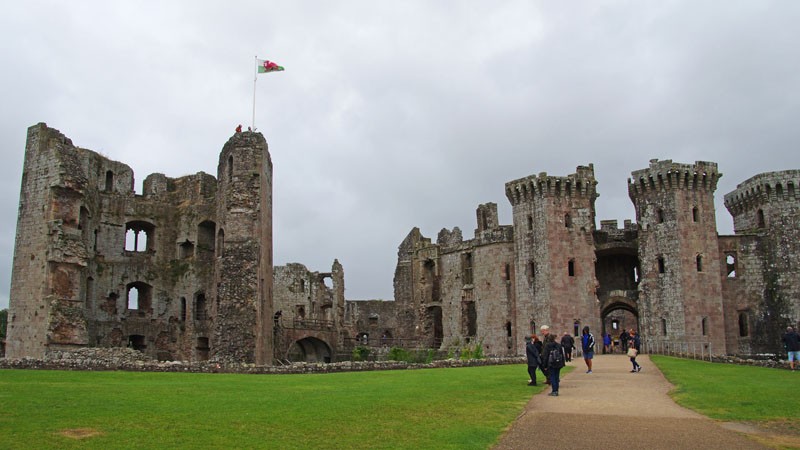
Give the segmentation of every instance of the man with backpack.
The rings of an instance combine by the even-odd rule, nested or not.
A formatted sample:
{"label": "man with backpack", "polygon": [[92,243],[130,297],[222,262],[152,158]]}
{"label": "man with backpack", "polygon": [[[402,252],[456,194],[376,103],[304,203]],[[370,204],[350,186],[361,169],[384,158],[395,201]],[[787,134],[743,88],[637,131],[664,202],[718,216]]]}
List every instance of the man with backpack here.
{"label": "man with backpack", "polygon": [[560,381],[560,371],[565,365],[565,357],[563,347],[555,341],[555,336],[549,333],[545,338],[542,359],[543,366],[546,366],[550,381],[551,389],[550,396],[558,396],[559,385]]}

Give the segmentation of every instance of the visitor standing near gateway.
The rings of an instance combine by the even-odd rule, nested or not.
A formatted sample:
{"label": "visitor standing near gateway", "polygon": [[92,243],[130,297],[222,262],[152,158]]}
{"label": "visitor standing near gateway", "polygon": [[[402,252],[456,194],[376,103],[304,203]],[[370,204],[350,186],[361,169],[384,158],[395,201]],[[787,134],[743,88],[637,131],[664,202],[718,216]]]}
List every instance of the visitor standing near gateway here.
{"label": "visitor standing near gateway", "polygon": [[541,360],[540,353],[535,344],[534,339],[536,336],[535,334],[530,336],[525,336],[526,348],[526,352],[528,371],[530,378],[528,386],[537,386],[536,377],[536,370],[541,364]]}
{"label": "visitor standing near gateway", "polygon": [[565,366],[565,358],[563,348],[560,344],[555,341],[555,335],[549,334],[545,336],[544,345],[544,351],[542,357],[542,364],[547,367],[551,389],[550,396],[559,396],[560,370]]}
{"label": "visitor standing near gateway", "polygon": [[[545,384],[550,384],[550,378],[547,366],[547,362],[545,354],[544,346],[540,352],[543,362],[540,368],[544,376]],[[540,329],[542,337],[541,339],[544,341],[543,346],[547,343],[547,338],[550,334],[550,327],[547,325],[541,325]]]}
{"label": "visitor standing near gateway", "polygon": [[570,362],[572,358],[572,353],[574,349],[575,343],[573,337],[568,333],[570,332],[565,332],[561,339],[560,343],[564,349],[565,357],[567,362]]}
{"label": "visitor standing near gateway", "polygon": [[787,355],[791,370],[795,370],[795,362],[800,360],[800,336],[790,325],[782,339],[785,348],[787,352]]}
{"label": "visitor standing near gateway", "polygon": [[582,347],[583,357],[587,367],[587,374],[592,374],[592,362],[595,346],[595,341],[594,336],[590,333],[590,329],[588,326],[584,326],[582,333]]}

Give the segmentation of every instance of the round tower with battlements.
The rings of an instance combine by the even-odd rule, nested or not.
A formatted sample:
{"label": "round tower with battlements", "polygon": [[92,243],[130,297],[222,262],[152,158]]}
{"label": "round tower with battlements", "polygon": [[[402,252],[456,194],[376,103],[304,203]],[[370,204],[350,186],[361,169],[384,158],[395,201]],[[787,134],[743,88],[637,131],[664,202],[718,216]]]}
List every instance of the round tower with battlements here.
{"label": "round tower with battlements", "polygon": [[576,173],[566,176],[550,176],[545,173],[508,182],[505,187],[506,195],[512,206],[515,243],[516,303],[513,320],[517,342],[521,342],[524,335],[539,331],[540,326],[546,324],[559,336],[565,331],[573,332],[587,325],[593,330],[599,330],[600,320],[599,304],[596,296],[595,257],[593,235],[595,218],[596,182],[592,165],[578,167]]}
{"label": "round tower with battlements", "polygon": [[654,158],[647,169],[635,171],[628,181],[628,191],[635,208],[639,231],[639,257],[641,268],[639,307],[640,333],[647,343],[657,345],[661,342],[687,342],[705,346],[712,354],[726,353],[719,257],[719,248],[714,205],[714,194],[720,176],[716,163],[699,161],[692,164],[674,163],[670,160],[660,161]]}
{"label": "round tower with battlements", "polygon": [[[800,198],[796,190],[800,181],[800,169],[759,174],[737,185],[736,189],[724,196],[725,206],[733,217],[736,235],[758,244],[740,248],[737,261],[741,267],[738,273],[750,275],[745,281],[760,291],[756,293],[757,299],[752,306],[752,317],[756,320],[754,338],[758,339],[762,335],[766,336],[763,351],[772,351],[787,325],[799,326],[800,322],[800,286],[797,282],[800,276]],[[745,272],[747,261],[760,262],[757,273]],[[753,276],[764,276],[761,280],[751,279]]]}

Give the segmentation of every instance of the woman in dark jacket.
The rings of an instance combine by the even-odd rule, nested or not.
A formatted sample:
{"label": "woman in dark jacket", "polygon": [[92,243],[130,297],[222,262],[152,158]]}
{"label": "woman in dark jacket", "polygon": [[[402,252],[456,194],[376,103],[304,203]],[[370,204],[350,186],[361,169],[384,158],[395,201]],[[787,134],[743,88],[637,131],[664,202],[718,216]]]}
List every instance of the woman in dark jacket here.
{"label": "woman in dark jacket", "polygon": [[541,365],[540,352],[535,343],[538,339],[535,334],[534,335],[525,337],[526,345],[526,354],[528,367],[528,371],[530,378],[528,386],[537,386],[536,377],[536,370]]}
{"label": "woman in dark jacket", "polygon": [[[552,391],[549,395],[552,396],[558,396],[558,393],[560,381],[560,371],[564,364],[564,355],[563,347],[555,341],[555,336],[552,334],[548,334],[545,338],[543,351],[541,356],[543,366],[546,367]],[[561,355],[561,366],[550,366],[550,354],[553,352],[559,352]]]}

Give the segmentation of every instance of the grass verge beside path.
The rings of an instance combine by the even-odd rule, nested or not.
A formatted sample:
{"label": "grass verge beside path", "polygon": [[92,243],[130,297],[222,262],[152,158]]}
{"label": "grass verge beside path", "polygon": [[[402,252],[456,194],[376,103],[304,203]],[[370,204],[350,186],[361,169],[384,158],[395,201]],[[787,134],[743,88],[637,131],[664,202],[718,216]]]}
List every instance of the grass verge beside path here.
{"label": "grass verge beside path", "polygon": [[656,355],[649,356],[675,388],[669,395],[679,404],[712,418],[724,421],[749,422],[759,425],[764,429],[779,433],[800,435],[800,419],[797,414],[800,397],[800,373],[779,369],[714,363]]}
{"label": "grass verge beside path", "polygon": [[73,448],[301,448],[484,449],[491,445],[524,408],[527,401],[543,387],[526,387],[527,373],[523,364],[464,368],[295,375],[256,375],[0,370],[0,448],[16,449]]}

